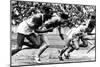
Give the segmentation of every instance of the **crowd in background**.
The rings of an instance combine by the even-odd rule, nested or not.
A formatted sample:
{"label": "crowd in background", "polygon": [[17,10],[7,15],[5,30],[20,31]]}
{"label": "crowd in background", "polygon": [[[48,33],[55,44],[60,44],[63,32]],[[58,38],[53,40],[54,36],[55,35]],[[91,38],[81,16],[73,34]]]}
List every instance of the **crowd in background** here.
{"label": "crowd in background", "polygon": [[11,24],[13,25],[17,25],[23,21],[23,19],[29,17],[32,13],[33,12],[40,11],[41,13],[45,13],[44,9],[47,9],[45,8],[46,6],[51,9],[51,11],[55,12],[55,13],[60,12],[67,13],[70,17],[74,18],[73,19],[69,21],[73,21],[73,23],[76,23],[75,21],[77,20],[75,19],[80,19],[80,21],[82,21],[87,18],[88,18],[89,15],[92,16],[93,19],[95,19],[96,13],[96,7],[92,5],[87,5],[73,4],[63,4],[59,3],[61,4],[55,3],[47,3],[37,2],[23,1],[11,1]]}

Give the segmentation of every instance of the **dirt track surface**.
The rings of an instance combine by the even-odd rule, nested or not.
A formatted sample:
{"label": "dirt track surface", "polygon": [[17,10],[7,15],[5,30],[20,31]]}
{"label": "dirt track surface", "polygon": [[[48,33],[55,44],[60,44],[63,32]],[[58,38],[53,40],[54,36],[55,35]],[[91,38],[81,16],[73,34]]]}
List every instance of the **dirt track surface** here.
{"label": "dirt track surface", "polygon": [[[64,57],[64,61],[59,61],[58,56],[59,55],[58,50],[62,48],[63,48],[64,44],[64,41],[61,40],[58,35],[48,35],[48,40],[49,38],[50,44],[51,45],[41,56],[41,63],[39,64],[45,64],[60,63],[65,63],[74,62],[89,61],[95,61],[95,49],[93,50],[89,53],[87,53],[87,52],[90,47],[90,46],[86,48],[80,48],[79,50],[75,50],[75,51],[71,53],[71,55],[69,59],[65,59]],[[18,65],[16,66],[21,65],[37,65],[40,63],[37,63],[34,61],[34,57],[36,53],[38,50],[39,49],[24,48],[26,49],[24,49],[20,51],[16,54],[11,57],[11,63],[12,61],[11,65],[14,66],[15,66]],[[16,37],[15,36],[17,35],[13,35],[11,40],[12,50],[16,45]]]}

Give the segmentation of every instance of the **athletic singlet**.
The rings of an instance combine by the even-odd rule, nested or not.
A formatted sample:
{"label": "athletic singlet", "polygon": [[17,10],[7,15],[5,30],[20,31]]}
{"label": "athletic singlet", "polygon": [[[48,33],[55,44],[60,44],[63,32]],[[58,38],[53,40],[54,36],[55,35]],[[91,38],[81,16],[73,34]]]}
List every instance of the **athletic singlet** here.
{"label": "athletic singlet", "polygon": [[42,14],[34,14],[33,16],[25,20],[21,23],[19,25],[17,29],[17,32],[25,35],[28,35],[34,32],[34,28],[30,28],[33,27],[34,27],[38,21],[42,18],[42,16],[41,18]]}
{"label": "athletic singlet", "polygon": [[75,36],[77,34],[81,33],[81,31],[86,29],[86,26],[80,25],[80,26],[76,28],[76,27],[73,28],[66,33],[67,37],[68,35],[68,38],[72,39],[70,38],[73,38],[73,36]]}
{"label": "athletic singlet", "polygon": [[70,38],[74,37],[73,36],[82,32],[82,30],[85,31],[85,30],[88,26],[90,19],[85,21],[87,24],[85,25],[81,25],[77,27],[74,27],[67,32],[66,35]]}

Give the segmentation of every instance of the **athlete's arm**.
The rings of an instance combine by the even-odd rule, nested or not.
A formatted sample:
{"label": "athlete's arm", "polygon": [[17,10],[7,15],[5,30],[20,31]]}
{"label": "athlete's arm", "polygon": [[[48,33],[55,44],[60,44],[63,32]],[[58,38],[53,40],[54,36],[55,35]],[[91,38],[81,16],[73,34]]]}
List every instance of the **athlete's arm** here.
{"label": "athlete's arm", "polygon": [[46,29],[45,30],[39,29],[35,29],[35,32],[38,33],[44,33],[49,32],[54,29],[53,26],[52,28]]}
{"label": "athlete's arm", "polygon": [[63,40],[64,40],[63,34],[61,32],[61,27],[59,25],[58,29],[60,38]]}

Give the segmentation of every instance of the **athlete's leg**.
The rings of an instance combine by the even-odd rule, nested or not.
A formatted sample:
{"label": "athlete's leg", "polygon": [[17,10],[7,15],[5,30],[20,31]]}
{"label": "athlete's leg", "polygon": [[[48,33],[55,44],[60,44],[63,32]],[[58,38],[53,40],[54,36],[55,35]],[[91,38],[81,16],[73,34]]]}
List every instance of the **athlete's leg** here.
{"label": "athlete's leg", "polygon": [[79,48],[79,43],[78,38],[79,37],[75,38],[72,40],[73,46],[72,44],[73,48],[75,48],[77,51]]}
{"label": "athlete's leg", "polygon": [[61,52],[60,55],[61,57],[62,55],[69,47],[71,39],[66,38],[68,39],[65,41],[65,47],[59,52]]}
{"label": "athlete's leg", "polygon": [[[31,35],[30,33],[30,35],[26,37],[32,44],[32,46],[36,48],[40,48],[41,44],[40,37],[39,36],[34,34],[33,32]],[[40,59],[37,54],[36,54],[35,58],[34,58],[37,63],[40,63],[39,59],[40,61]],[[36,53],[38,53],[37,51]]]}
{"label": "athlete's leg", "polygon": [[48,39],[46,35],[42,34],[41,36],[40,34],[40,39],[42,42],[41,41],[41,46],[38,51],[36,57],[36,58],[40,58],[41,54],[49,47],[49,44]]}
{"label": "athlete's leg", "polygon": [[28,46],[30,48],[38,48],[35,44],[33,47],[33,42],[32,44],[29,40],[29,42],[24,42],[23,45]]}
{"label": "athlete's leg", "polygon": [[79,43],[78,38],[73,38],[71,41],[69,48],[68,48],[64,54],[65,58],[68,59],[69,59],[70,55],[70,53],[74,51],[74,50],[78,50],[79,48]]}
{"label": "athlete's leg", "polygon": [[65,47],[60,51],[60,55],[58,56],[59,58],[59,60],[63,61],[63,60],[62,56],[67,49],[69,49],[71,39],[69,39],[67,38],[65,42]]}
{"label": "athlete's leg", "polygon": [[[29,40],[30,44],[30,46],[33,47],[39,48],[40,46],[40,41],[38,37],[38,36],[33,33],[25,37]],[[25,43],[25,42],[24,41],[24,43]],[[26,44],[27,44],[27,43],[26,42]]]}
{"label": "athlete's leg", "polygon": [[86,41],[83,35],[81,38],[81,40],[83,44],[79,46],[82,47],[87,47],[88,45],[87,39]]}
{"label": "athlete's leg", "polygon": [[16,49],[12,50],[11,54],[13,55],[18,52],[22,49],[22,46],[24,41],[25,35],[18,33],[17,38],[17,45]]}
{"label": "athlete's leg", "polygon": [[65,58],[68,59],[69,59],[70,55],[70,53],[74,51],[76,49],[70,46],[64,53]]}
{"label": "athlete's leg", "polygon": [[70,53],[74,51],[75,49],[74,45],[73,47],[74,43],[72,42],[71,42],[69,47],[64,54],[65,58],[68,59],[69,59],[70,55]]}

